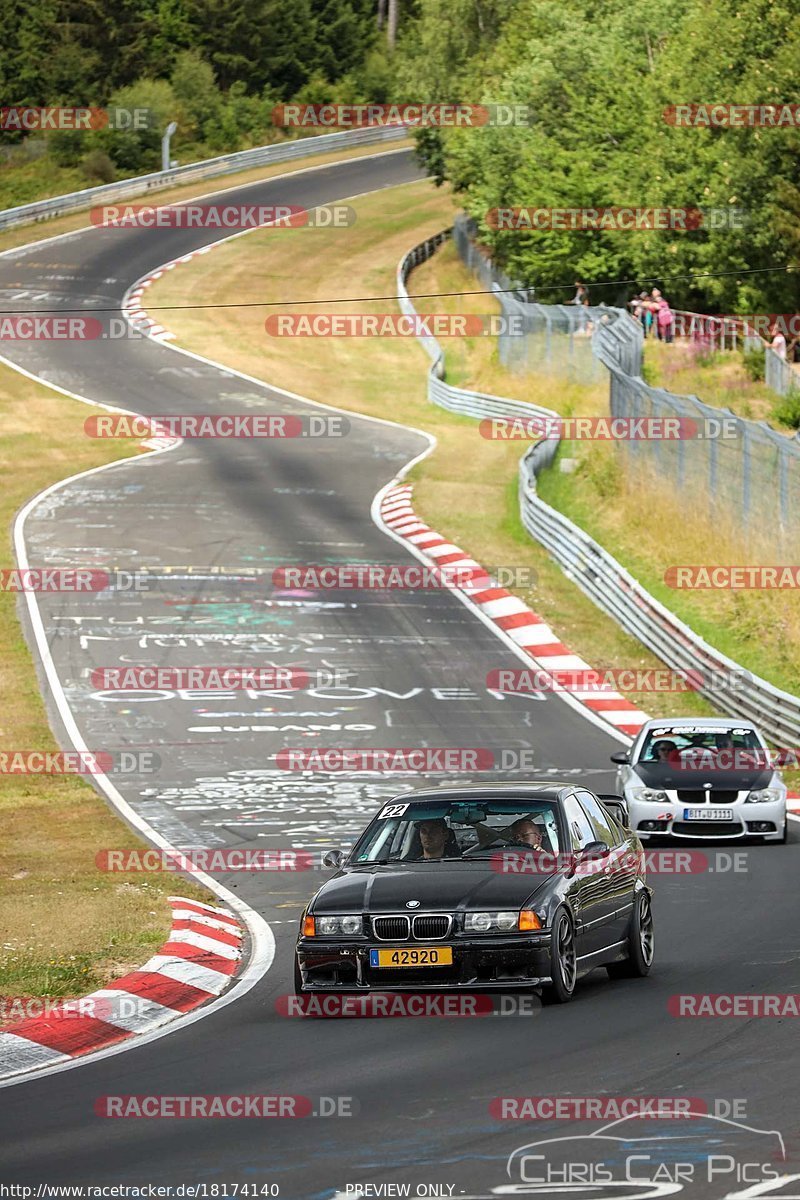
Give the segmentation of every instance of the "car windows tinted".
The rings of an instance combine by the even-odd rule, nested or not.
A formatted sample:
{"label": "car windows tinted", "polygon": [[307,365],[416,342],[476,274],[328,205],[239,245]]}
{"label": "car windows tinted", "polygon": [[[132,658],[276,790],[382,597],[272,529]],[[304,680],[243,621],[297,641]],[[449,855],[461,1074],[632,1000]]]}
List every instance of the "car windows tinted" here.
{"label": "car windows tinted", "polygon": [[572,843],[572,850],[579,850],[596,840],[593,828],[585,812],[574,796],[569,796],[564,803],[564,807]]}
{"label": "car windows tinted", "polygon": [[587,792],[582,791],[578,793],[578,798],[591,824],[596,840],[601,841],[612,848],[619,844],[620,840],[611,820],[604,812],[595,797]]}

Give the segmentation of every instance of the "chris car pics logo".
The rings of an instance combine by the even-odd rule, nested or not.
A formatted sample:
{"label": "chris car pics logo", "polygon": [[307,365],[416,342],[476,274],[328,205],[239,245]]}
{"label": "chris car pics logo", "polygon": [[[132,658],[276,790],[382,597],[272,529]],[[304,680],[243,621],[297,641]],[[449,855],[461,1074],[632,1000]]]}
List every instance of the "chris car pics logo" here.
{"label": "chris car pics logo", "polygon": [[667,1110],[652,1117],[622,1117],[606,1124],[589,1134],[540,1138],[514,1149],[507,1161],[506,1172],[515,1193],[547,1197],[563,1195],[584,1200],[602,1195],[603,1200],[642,1200],[687,1192],[693,1195],[699,1187],[710,1187],[715,1200],[741,1200],[770,1195],[790,1195],[779,1188],[778,1182],[800,1180],[800,1175],[789,1175],[786,1168],[786,1147],[781,1133],[706,1112],[688,1113]]}

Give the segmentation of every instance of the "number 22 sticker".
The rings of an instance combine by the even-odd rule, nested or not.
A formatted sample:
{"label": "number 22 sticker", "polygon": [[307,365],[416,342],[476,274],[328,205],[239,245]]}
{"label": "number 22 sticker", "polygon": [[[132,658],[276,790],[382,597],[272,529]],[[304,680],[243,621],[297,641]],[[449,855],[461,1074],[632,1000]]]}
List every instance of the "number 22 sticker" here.
{"label": "number 22 sticker", "polygon": [[408,803],[404,804],[395,804],[386,806],[378,815],[378,819],[384,819],[401,815],[408,809]]}

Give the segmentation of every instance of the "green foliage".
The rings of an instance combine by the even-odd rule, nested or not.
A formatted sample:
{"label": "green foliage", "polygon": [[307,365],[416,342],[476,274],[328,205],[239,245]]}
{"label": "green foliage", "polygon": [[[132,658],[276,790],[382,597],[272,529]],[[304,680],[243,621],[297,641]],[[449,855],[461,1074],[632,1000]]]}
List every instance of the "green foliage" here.
{"label": "green foliage", "polygon": [[771,411],[772,418],[780,423],[795,429],[800,429],[800,389],[792,387],[789,391],[774,404]]}
{"label": "green foliage", "polygon": [[116,175],[114,165],[109,156],[99,149],[93,149],[84,158],[81,165],[90,185],[114,182]]}
{"label": "green foliage", "polygon": [[[669,106],[692,101],[765,103],[788,100],[794,94],[800,37],[795,0],[739,0],[733,10],[718,0],[675,0],[669,5],[637,0],[618,5],[606,0],[516,0],[498,19],[480,24],[475,14],[491,7],[460,0],[420,0],[420,13],[399,44],[398,89],[410,96],[528,104],[531,123],[524,127],[444,130],[439,144],[422,146],[429,163],[439,165],[480,225],[483,239],[512,275],[549,289],[548,299],[567,299],[576,275],[590,281],[593,297],[611,302],[628,299],[634,288],[610,286],[612,280],[631,279],[662,287],[675,307],[711,312],[789,312],[800,307],[799,277],[773,268],[800,264],[800,131],[790,128],[678,128],[663,117]],[[693,230],[615,231],[496,231],[484,220],[489,208],[526,206],[578,208],[620,205],[718,209],[725,219]]]}
{"label": "green foliage", "polygon": [[742,351],[742,363],[747,376],[754,381],[763,381],[765,377],[765,348],[762,346],[747,350]]}

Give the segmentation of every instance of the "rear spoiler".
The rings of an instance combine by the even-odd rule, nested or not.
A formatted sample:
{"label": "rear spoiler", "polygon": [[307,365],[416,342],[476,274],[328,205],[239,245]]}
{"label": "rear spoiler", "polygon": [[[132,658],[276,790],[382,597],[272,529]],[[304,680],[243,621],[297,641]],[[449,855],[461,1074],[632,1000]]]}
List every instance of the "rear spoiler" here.
{"label": "rear spoiler", "polygon": [[598,798],[603,805],[621,825],[628,828],[629,816],[626,803],[623,797],[617,794],[613,794],[597,793]]}

